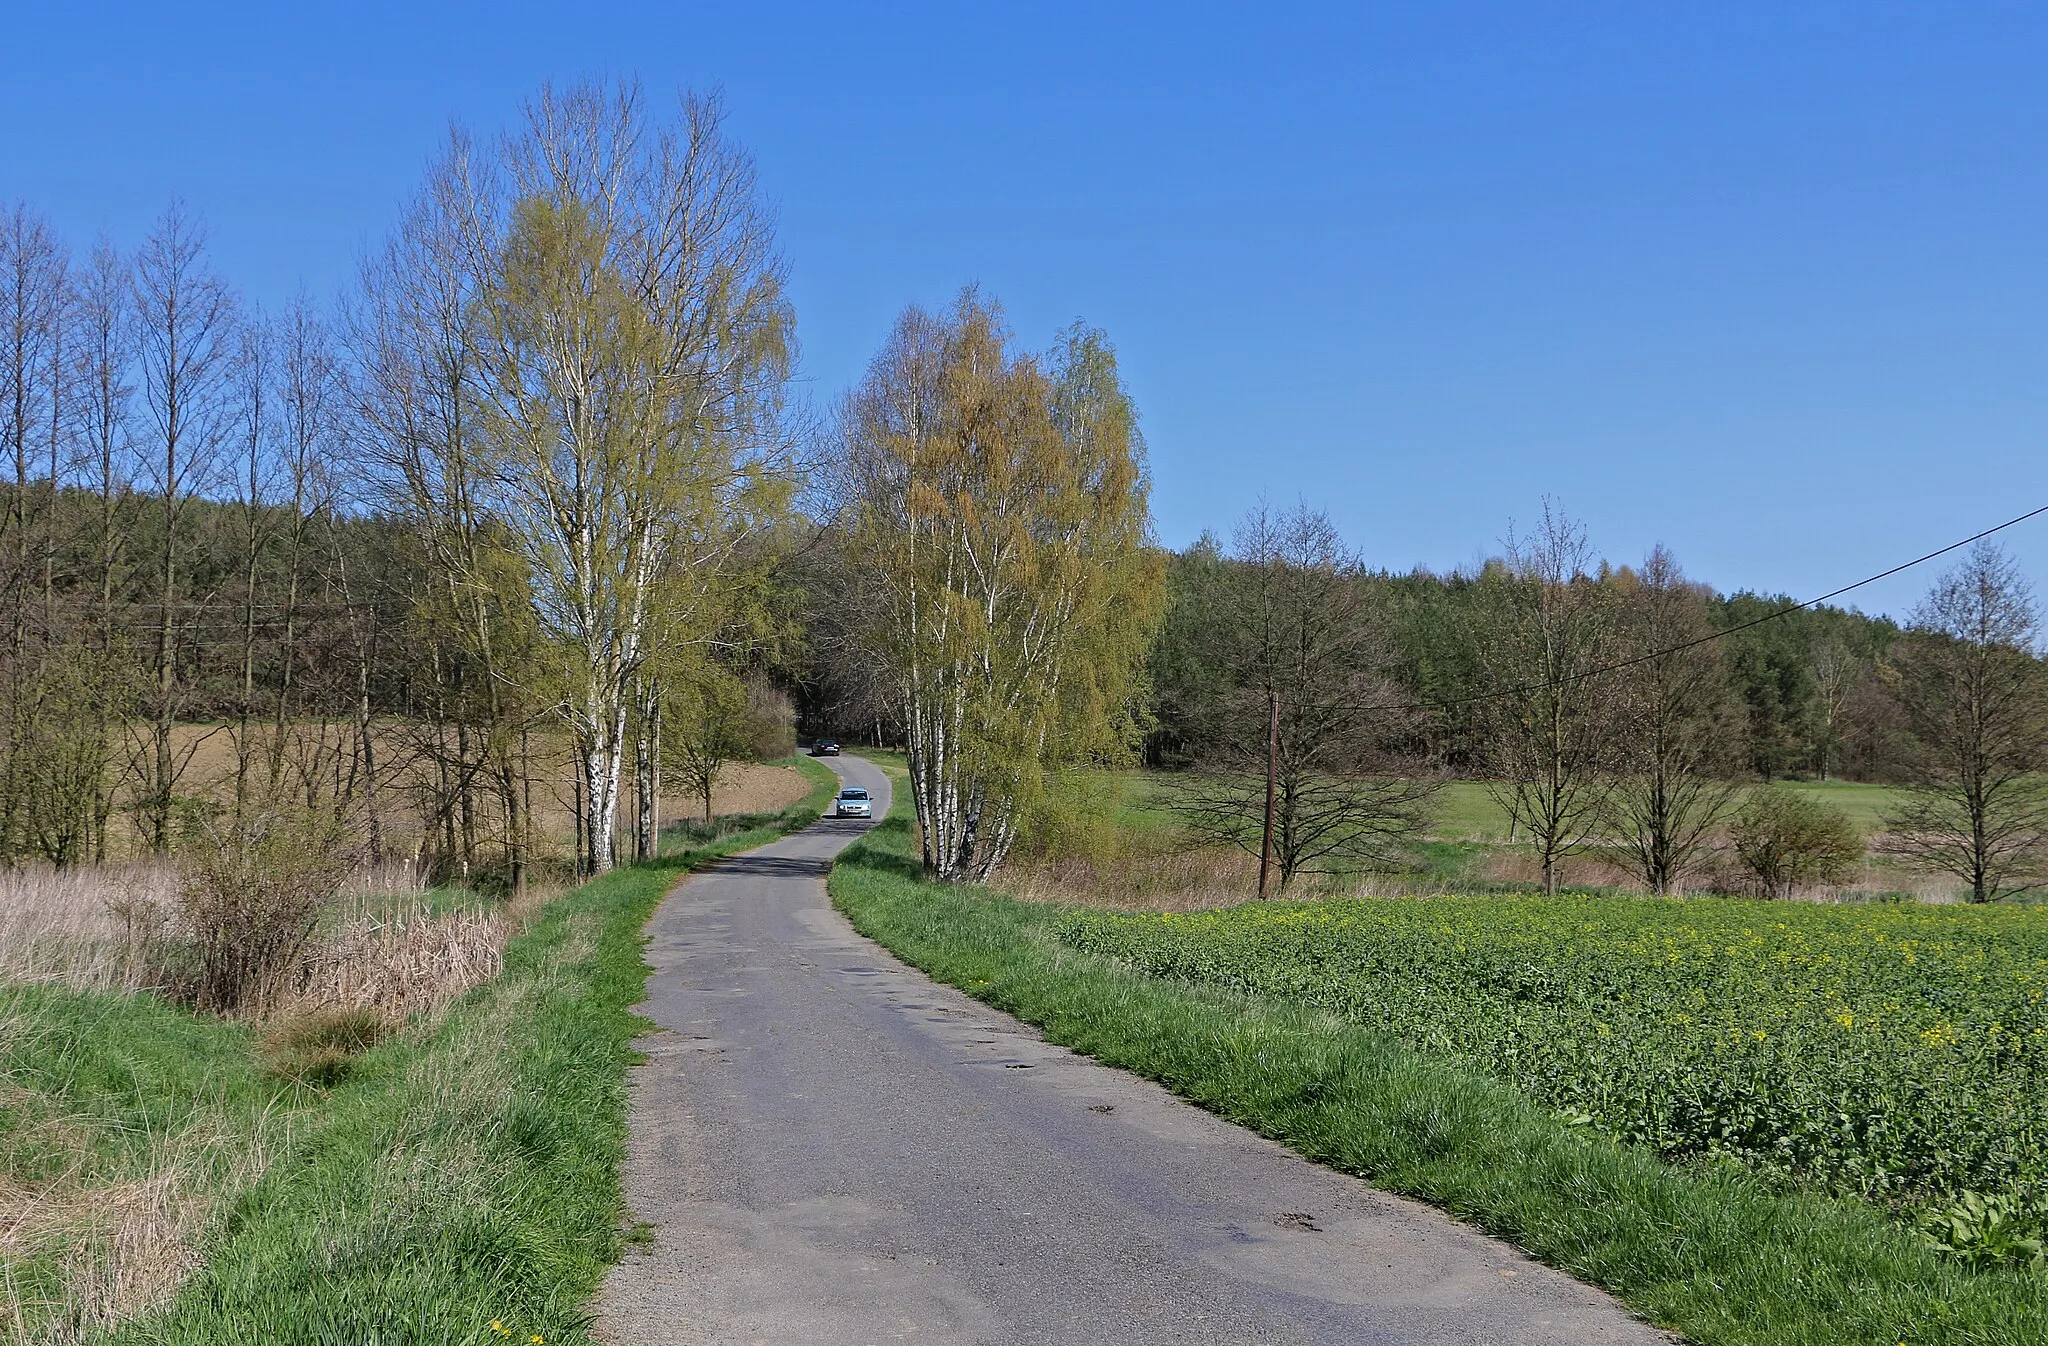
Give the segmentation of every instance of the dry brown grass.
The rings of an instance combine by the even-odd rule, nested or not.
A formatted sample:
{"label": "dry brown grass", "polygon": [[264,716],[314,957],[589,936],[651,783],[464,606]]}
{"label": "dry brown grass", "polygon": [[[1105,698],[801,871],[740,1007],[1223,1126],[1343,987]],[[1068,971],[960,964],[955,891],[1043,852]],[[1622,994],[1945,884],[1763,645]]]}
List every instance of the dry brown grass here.
{"label": "dry brown grass", "polygon": [[[1161,844],[1155,837],[1148,846],[1127,841],[1108,857],[1031,854],[1012,861],[997,879],[1002,890],[1025,900],[1126,910],[1181,911],[1213,909],[1252,900],[1257,888],[1257,859],[1235,849]],[[1784,900],[1815,902],[1863,902],[1905,896],[1908,900],[1939,903],[1959,901],[1961,890],[1953,880],[1914,872],[1873,860],[1842,884],[1801,886]],[[1290,901],[1356,897],[1381,898],[1457,895],[1472,891],[1474,885],[1454,878],[1406,873],[1386,873],[1339,879],[1312,875],[1298,881],[1284,894]],[[1561,888],[1643,891],[1634,871],[1596,853],[1568,856],[1560,865]],[[1543,876],[1535,855],[1521,848],[1493,847],[1480,859],[1478,872],[1487,884],[1539,885]],[[1731,857],[1717,854],[1673,889],[1678,896],[1745,893],[1750,884]]]}
{"label": "dry brown grass", "polygon": [[471,987],[499,973],[509,924],[499,910],[475,909],[436,914],[417,911],[353,917],[316,939],[305,953],[292,987],[264,1007],[268,1017],[303,1013],[316,1008],[369,1008],[394,1025],[417,1013],[429,1016]]}
{"label": "dry brown grass", "polygon": [[199,1261],[196,1243],[211,1203],[195,1198],[188,1175],[177,1167],[165,1167],[143,1179],[94,1188],[29,1190],[0,1179],[0,1258],[30,1258],[61,1249],[65,1255],[62,1287],[51,1304],[37,1301],[16,1284],[7,1284],[6,1306],[0,1309],[0,1332],[12,1342],[68,1343],[85,1341],[98,1331],[166,1302]]}
{"label": "dry brown grass", "polygon": [[[500,970],[504,944],[526,912],[536,908],[551,892],[536,885],[521,903],[433,911],[425,907],[420,886],[407,866],[395,865],[364,873],[345,890],[339,905],[273,993],[243,1009],[244,1016],[262,1019],[325,1007],[371,1007],[393,1024],[437,1008]],[[80,991],[180,990],[167,961],[185,938],[176,904],[177,874],[168,864],[139,864],[119,867],[0,872],[0,982],[59,985]]]}
{"label": "dry brown grass", "polygon": [[[392,721],[378,724],[372,738],[379,765],[376,815],[387,851],[394,856],[417,855],[425,827],[421,806],[434,769],[420,739],[426,728]],[[574,769],[564,737],[538,732],[531,737],[533,825],[543,842],[541,848],[567,857],[576,830],[572,806]],[[226,801],[232,798],[237,756],[234,734],[222,726],[182,725],[173,729],[173,748],[180,761],[190,756],[182,787],[185,793]],[[809,792],[809,781],[791,768],[737,762],[728,767],[713,796],[713,810],[719,814],[775,812],[801,799]],[[702,817],[702,799],[674,789],[671,781],[660,803],[665,821]],[[121,845],[134,844],[126,809],[119,809],[112,824]],[[309,741],[322,733],[320,725],[296,726],[293,733]],[[331,740],[339,728],[328,725],[324,733]]]}
{"label": "dry brown grass", "polygon": [[178,881],[174,869],[160,862],[59,871],[41,867],[0,871],[0,981],[61,985],[79,990],[135,991],[155,987]]}
{"label": "dry brown grass", "polygon": [[[46,1115],[32,1123],[46,1155],[73,1161],[54,1179],[29,1184],[0,1172],[0,1340],[20,1346],[68,1346],[90,1340],[109,1327],[166,1303],[201,1261],[200,1246],[205,1227],[225,1195],[242,1189],[265,1168],[271,1148],[264,1134],[231,1136],[202,1129],[155,1137],[134,1172],[118,1181],[90,1181],[83,1160],[91,1145],[91,1122]],[[37,1258],[56,1259],[62,1274],[54,1293],[36,1294],[13,1277],[9,1268]],[[45,1097],[2,1085],[21,1096],[9,1101],[32,1115]]]}
{"label": "dry brown grass", "polygon": [[[713,795],[714,812],[718,814],[746,814],[778,812],[803,799],[810,791],[811,785],[802,773],[791,768],[752,763],[738,763],[727,766]],[[664,798],[664,816],[672,819],[702,817],[701,800],[671,795]]]}
{"label": "dry brown grass", "polygon": [[[1959,901],[1959,886],[1948,878],[1919,873],[1871,860],[1860,867],[1845,883],[1799,885],[1784,900],[1819,902],[1865,902],[1902,894],[1912,901],[1943,903]],[[1717,850],[1673,887],[1674,895],[1745,894],[1753,892],[1753,881],[1730,854]],[[1579,889],[1596,887],[1624,891],[1641,891],[1641,879],[1631,870],[1597,855],[1568,856],[1560,865],[1560,887]],[[1541,866],[1534,854],[1524,850],[1497,849],[1487,856],[1482,869],[1487,879],[1500,883],[1540,884]],[[1443,891],[1456,891],[1456,884],[1437,886]]]}
{"label": "dry brown grass", "polygon": [[1189,845],[1164,851],[1136,850],[1100,859],[1085,857],[1029,857],[1008,868],[1000,878],[1002,888],[1027,900],[1132,910],[1179,911],[1208,909],[1240,903],[1257,891],[1257,859],[1239,851]]}

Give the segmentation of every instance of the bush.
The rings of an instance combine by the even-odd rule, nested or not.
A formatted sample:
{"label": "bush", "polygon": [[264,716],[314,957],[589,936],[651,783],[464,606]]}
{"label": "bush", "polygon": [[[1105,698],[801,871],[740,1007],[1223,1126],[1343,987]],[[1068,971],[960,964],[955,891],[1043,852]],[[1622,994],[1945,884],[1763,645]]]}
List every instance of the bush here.
{"label": "bush", "polygon": [[795,712],[790,698],[779,690],[751,681],[746,690],[745,733],[750,754],[757,760],[770,761],[794,755],[796,751]]}
{"label": "bush", "polygon": [[198,819],[180,855],[179,905],[190,934],[197,973],[194,997],[200,1008],[225,1013],[256,1005],[278,992],[341,887],[357,866],[360,852],[348,819],[330,812],[282,806],[231,817]]}
{"label": "bush", "polygon": [[1078,861],[1099,869],[1108,869],[1127,859],[1134,837],[1130,829],[1118,826],[1118,815],[1123,804],[1119,779],[1109,772],[1083,770],[1058,774],[1031,802],[1020,821],[1016,860],[1049,864]]}
{"label": "bush", "polygon": [[1864,857],[1864,843],[1851,820],[1839,810],[1793,791],[1769,787],[1753,791],[1731,827],[1737,857],[1754,877],[1763,896],[1784,897],[1798,884],[1840,881]]}

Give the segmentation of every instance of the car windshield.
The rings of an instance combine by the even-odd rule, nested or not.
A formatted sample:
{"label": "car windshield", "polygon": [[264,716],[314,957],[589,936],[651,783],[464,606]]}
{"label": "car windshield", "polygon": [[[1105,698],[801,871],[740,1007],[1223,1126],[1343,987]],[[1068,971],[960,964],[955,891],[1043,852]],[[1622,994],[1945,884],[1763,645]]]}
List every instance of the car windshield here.
{"label": "car windshield", "polygon": [[864,800],[868,799],[868,793],[863,789],[846,789],[841,792],[840,798],[850,800]]}

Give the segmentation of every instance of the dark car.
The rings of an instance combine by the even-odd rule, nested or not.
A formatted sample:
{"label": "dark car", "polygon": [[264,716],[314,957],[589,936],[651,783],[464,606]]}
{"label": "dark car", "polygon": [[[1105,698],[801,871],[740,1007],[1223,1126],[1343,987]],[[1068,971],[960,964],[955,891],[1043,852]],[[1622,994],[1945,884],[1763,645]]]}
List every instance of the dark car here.
{"label": "dark car", "polygon": [[811,755],[815,757],[832,756],[840,755],[840,746],[837,741],[829,739],[816,740],[811,749]]}

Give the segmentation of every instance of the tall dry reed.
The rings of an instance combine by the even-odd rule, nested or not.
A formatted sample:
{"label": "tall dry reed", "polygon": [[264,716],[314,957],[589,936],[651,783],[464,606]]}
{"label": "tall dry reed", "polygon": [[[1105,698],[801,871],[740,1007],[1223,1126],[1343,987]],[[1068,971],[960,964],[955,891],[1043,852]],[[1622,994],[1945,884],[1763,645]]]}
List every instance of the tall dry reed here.
{"label": "tall dry reed", "polygon": [[179,877],[169,865],[161,862],[71,869],[25,868],[0,872],[0,981],[60,985],[79,990],[136,991],[160,986],[164,949],[175,938],[173,908]]}

